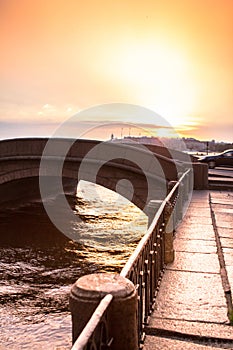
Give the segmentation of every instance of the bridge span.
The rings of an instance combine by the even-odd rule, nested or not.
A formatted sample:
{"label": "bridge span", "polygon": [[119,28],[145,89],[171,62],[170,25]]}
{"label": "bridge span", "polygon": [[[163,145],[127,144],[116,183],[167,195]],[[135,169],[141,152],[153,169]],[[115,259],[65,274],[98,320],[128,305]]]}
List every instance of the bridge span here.
{"label": "bridge span", "polygon": [[[167,182],[177,180],[179,176],[186,168],[191,166],[187,156],[180,152],[169,153],[168,149],[150,145],[132,144],[98,141],[81,139],[77,140],[69,139],[55,139],[41,138],[26,138],[0,141],[0,207],[5,207],[14,201],[40,197],[39,178],[46,178],[50,194],[55,193],[57,188],[57,179],[61,174],[65,193],[75,193],[78,181],[83,180],[94,182],[111,190],[116,191],[130,200],[138,207],[143,210],[150,200],[156,197],[162,188],[161,196],[166,195]],[[127,186],[130,181],[131,186]]]}

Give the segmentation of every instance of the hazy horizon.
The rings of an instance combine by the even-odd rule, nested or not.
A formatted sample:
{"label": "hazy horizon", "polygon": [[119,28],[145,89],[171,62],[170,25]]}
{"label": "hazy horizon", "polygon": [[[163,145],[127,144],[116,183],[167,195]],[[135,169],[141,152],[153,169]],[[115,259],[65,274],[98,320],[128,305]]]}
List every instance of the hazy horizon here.
{"label": "hazy horizon", "polygon": [[[167,120],[181,137],[192,137],[202,140],[213,140],[227,142],[232,142],[233,120],[233,2],[229,0],[214,0],[210,1],[192,0],[166,0],[162,1],[146,0],[142,2],[120,0],[116,2],[104,0],[79,2],[72,0],[68,2],[64,0],[24,0],[18,1],[8,0],[0,2],[0,40],[1,54],[0,77],[0,138],[36,136],[51,136],[59,125],[79,111],[98,105],[113,103],[135,104],[152,110]],[[119,118],[100,116],[93,118],[82,118],[79,123],[129,122],[137,124],[147,124],[149,129],[153,121],[149,118],[125,119],[123,115]]]}

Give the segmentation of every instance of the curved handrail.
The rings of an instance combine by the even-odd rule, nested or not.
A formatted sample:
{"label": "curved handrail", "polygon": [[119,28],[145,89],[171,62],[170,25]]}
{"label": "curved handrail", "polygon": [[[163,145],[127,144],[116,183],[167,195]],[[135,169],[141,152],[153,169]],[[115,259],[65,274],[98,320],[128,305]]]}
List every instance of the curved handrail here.
{"label": "curved handrail", "polygon": [[[93,336],[96,329],[98,325],[104,317],[109,306],[110,305],[114,295],[108,294],[102,299],[89,320],[84,329],[79,336],[73,345],[71,350],[84,350],[88,342],[90,342],[92,336]],[[109,342],[107,338],[107,342]]]}

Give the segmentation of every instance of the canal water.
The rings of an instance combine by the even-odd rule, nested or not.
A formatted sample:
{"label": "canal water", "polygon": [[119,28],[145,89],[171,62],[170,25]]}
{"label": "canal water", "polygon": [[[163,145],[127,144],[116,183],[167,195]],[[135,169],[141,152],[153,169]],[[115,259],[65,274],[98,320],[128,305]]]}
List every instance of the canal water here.
{"label": "canal water", "polygon": [[59,231],[50,221],[41,203],[36,201],[0,212],[0,301],[0,349],[10,349],[14,350],[25,349],[43,349],[52,350],[71,349],[71,320],[68,302],[70,288],[77,278],[85,274],[96,272],[109,271],[119,272],[145,232],[147,227],[147,217],[132,204],[115,193],[90,183],[80,182],[76,197],[69,197],[74,212],[80,220],[73,225],[73,229],[81,239],[78,243],[71,241],[63,235]]}

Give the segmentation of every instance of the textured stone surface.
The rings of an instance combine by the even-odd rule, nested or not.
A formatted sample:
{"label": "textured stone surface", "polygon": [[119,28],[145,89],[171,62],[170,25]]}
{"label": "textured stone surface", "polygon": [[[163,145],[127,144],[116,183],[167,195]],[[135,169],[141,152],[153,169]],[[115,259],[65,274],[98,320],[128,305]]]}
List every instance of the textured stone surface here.
{"label": "textured stone surface", "polygon": [[190,225],[198,223],[199,220],[201,220],[202,225],[212,225],[212,220],[209,213],[209,215],[206,214],[205,216],[200,214],[195,216],[192,215],[192,212],[187,212],[184,219],[183,219],[182,223],[183,225],[187,224]]}
{"label": "textured stone surface", "polygon": [[[209,273],[219,273],[220,268],[218,259],[217,254],[214,254],[209,253],[207,254],[194,252],[196,253],[184,252],[176,252],[175,257],[175,262],[169,265],[169,269],[172,269],[186,271],[200,272]],[[216,253],[216,249],[215,248],[215,253]]]}
{"label": "textured stone surface", "polygon": [[216,253],[216,246],[215,241],[211,240],[205,240],[191,239],[193,240],[187,239],[179,239],[179,237],[177,237],[174,241],[174,250],[175,248],[176,252],[181,251],[187,252],[206,253],[212,253],[212,254]]}
{"label": "textured stone surface", "polygon": [[[146,349],[157,350],[194,350],[192,349],[201,350],[213,350],[212,346],[201,345],[193,343],[194,342],[181,341],[173,339],[162,338],[158,337],[151,336],[147,336],[146,339],[144,348]],[[222,348],[214,346],[214,349],[222,349]],[[228,349],[230,349],[229,346]]]}
{"label": "textured stone surface", "polygon": [[212,206],[214,211],[217,227],[218,233],[220,238],[221,246],[223,249],[224,260],[225,260],[227,274],[231,289],[233,292],[233,192],[211,192],[211,198]]}
{"label": "textured stone surface", "polygon": [[[181,350],[190,349],[233,349],[233,329],[229,324],[227,316],[227,307],[220,272],[220,268],[214,229],[211,217],[208,191],[194,191],[192,201],[184,219],[177,229],[174,242],[175,254],[175,261],[167,266],[157,299],[156,310],[152,313],[147,331],[151,334],[146,337],[144,350],[177,349]],[[211,201],[215,215],[218,232],[223,250],[227,273],[230,284],[233,288],[233,217],[232,213],[233,205],[233,193],[214,191],[210,191]],[[230,342],[215,343],[213,339],[210,344],[200,340],[199,336],[226,339]],[[182,335],[177,337],[177,331]],[[158,333],[160,329],[162,333]]]}
{"label": "textured stone surface", "polygon": [[193,203],[198,202],[204,203],[206,201],[208,204],[209,196],[209,192],[208,190],[204,191],[202,190],[198,191],[198,190],[193,192],[192,201]]}
{"label": "textured stone surface", "polygon": [[217,227],[220,232],[222,227],[223,228],[231,229],[233,224],[233,221],[228,221],[227,219],[225,220],[217,221]]}
{"label": "textured stone surface", "polygon": [[232,209],[233,205],[230,209],[226,204],[220,206],[219,204],[218,206],[214,205],[215,207],[216,209],[217,207],[217,214],[220,218],[221,216],[221,214],[227,214],[231,215],[232,218],[233,214],[233,207]]}
{"label": "textured stone surface", "polygon": [[190,206],[187,211],[185,217],[189,216],[189,215],[195,218],[209,218],[210,216],[210,208],[202,207],[198,207],[191,205]]}
{"label": "textured stone surface", "polygon": [[223,249],[225,248],[229,250],[230,252],[230,249],[233,249],[233,238],[227,238],[221,237],[221,244]]}
{"label": "textured stone surface", "polygon": [[232,294],[233,292],[233,249],[223,248],[224,256],[226,267],[228,277],[231,288]]}
{"label": "textured stone surface", "polygon": [[227,270],[229,282],[231,287],[231,291],[233,291],[233,266],[231,265],[228,269],[228,265],[227,268]]}
{"label": "textured stone surface", "polygon": [[159,317],[162,318],[178,319],[183,320],[222,323],[227,321],[227,311],[225,299],[221,282],[220,274],[209,274],[193,272],[173,271],[167,270],[164,275],[157,300],[157,306],[151,318],[151,325],[153,325],[154,319]]}
{"label": "textured stone surface", "polygon": [[233,226],[230,228],[221,228],[219,231],[219,235],[220,237],[224,237],[233,238]]}
{"label": "textured stone surface", "polygon": [[153,326],[159,329],[167,330],[167,331],[183,333],[185,337],[185,335],[203,336],[206,337],[221,338],[228,339],[233,341],[233,330],[231,326],[224,324],[207,323],[199,322],[186,321],[170,319],[157,319],[153,319]]}
{"label": "textured stone surface", "polygon": [[225,222],[225,221],[233,223],[233,212],[231,212],[231,209],[227,207],[221,212],[220,213],[217,206],[214,206],[214,209],[217,222]]}
{"label": "textured stone surface", "polygon": [[182,223],[180,224],[176,233],[176,236],[180,238],[191,239],[196,239],[211,240],[215,241],[215,237],[212,225],[205,225],[200,222],[197,218],[197,222],[190,225],[187,223]]}
{"label": "textured stone surface", "polygon": [[75,297],[88,299],[93,300],[91,299],[103,298],[106,294],[110,293],[116,298],[125,298],[135,293],[135,288],[132,282],[118,274],[112,273],[98,273],[94,274],[85,275],[79,278],[75,283],[72,288],[72,292]]}

